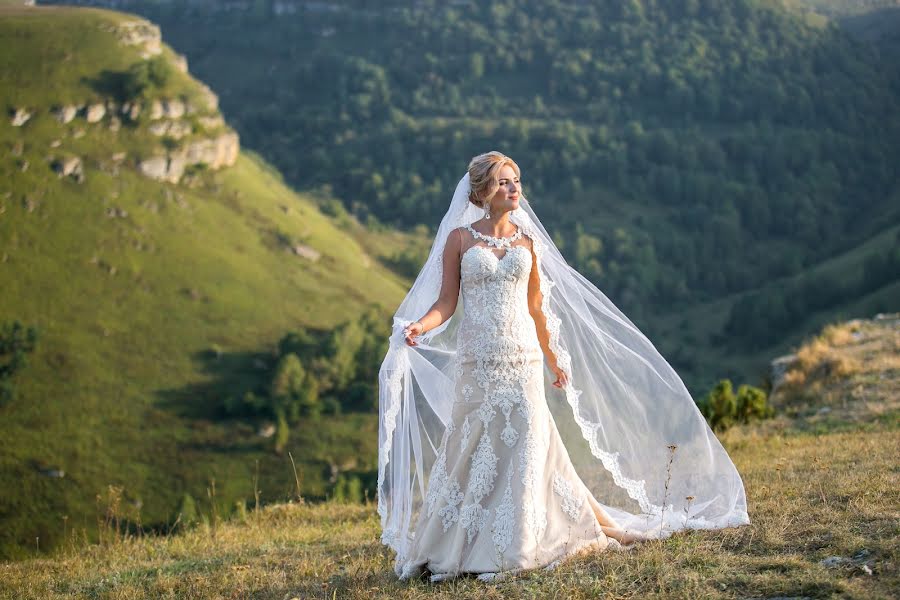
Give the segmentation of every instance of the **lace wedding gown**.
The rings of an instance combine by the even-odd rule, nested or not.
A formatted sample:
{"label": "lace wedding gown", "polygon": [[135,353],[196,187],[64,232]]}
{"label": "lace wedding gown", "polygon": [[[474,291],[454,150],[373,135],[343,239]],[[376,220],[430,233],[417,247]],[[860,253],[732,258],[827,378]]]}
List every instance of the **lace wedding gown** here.
{"label": "lace wedding gown", "polygon": [[414,577],[427,568],[435,580],[461,573],[493,573],[540,567],[585,548],[622,548],[617,540],[606,536],[600,526],[619,527],[588,490],[574,468],[550,412],[544,394],[544,362],[534,322],[528,310],[528,285],[533,259],[529,241],[520,230],[509,239],[509,248],[500,254],[478,240],[486,238],[467,225],[462,234],[472,244],[461,256],[460,275],[464,317],[458,329],[455,394],[451,420],[445,429],[431,473],[409,556],[400,578]]}

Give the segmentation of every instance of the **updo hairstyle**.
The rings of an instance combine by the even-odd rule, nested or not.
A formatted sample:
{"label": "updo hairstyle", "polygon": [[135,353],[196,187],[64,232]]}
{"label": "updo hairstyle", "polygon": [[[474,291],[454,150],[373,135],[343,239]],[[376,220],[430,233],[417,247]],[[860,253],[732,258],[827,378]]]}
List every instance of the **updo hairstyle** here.
{"label": "updo hairstyle", "polygon": [[517,175],[520,176],[520,169],[513,159],[497,151],[491,151],[476,156],[471,159],[468,168],[471,189],[468,199],[471,203],[480,208],[484,208],[486,199],[492,198],[499,188],[499,170],[505,165],[510,165]]}

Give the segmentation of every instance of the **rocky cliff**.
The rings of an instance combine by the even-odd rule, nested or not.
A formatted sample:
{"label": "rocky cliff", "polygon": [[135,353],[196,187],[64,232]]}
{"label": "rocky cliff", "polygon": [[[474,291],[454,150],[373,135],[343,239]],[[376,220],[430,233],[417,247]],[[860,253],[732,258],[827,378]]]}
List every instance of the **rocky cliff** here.
{"label": "rocky cliff", "polygon": [[[22,129],[27,142],[27,128],[57,127],[56,135],[48,151],[46,166],[61,176],[71,176],[82,182],[85,176],[84,163],[91,163],[80,156],[65,156],[65,140],[82,138],[91,128],[107,130],[111,135],[110,155],[115,163],[129,166],[148,178],[178,184],[188,169],[194,167],[216,170],[232,166],[237,159],[240,147],[238,134],[228,127],[218,109],[218,97],[205,85],[189,77],[186,59],[163,46],[159,27],[148,21],[133,17],[120,22],[99,24],[97,28],[101,34],[114,37],[113,44],[123,57],[134,56],[134,61],[120,71],[107,71],[92,84],[83,100],[61,101],[47,94],[41,101],[7,105],[9,126]],[[142,144],[129,143],[140,137],[146,138]]]}

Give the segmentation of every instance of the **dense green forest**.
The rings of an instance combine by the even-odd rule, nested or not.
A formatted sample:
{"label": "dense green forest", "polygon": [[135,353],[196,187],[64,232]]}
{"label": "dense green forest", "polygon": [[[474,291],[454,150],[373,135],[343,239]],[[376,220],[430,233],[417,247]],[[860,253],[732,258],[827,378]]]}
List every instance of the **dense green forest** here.
{"label": "dense green forest", "polygon": [[[193,69],[222,94],[222,107],[246,144],[266,156],[299,188],[327,187],[363,222],[408,228],[419,223],[434,228],[470,155],[496,148],[516,158],[522,167],[525,191],[571,262],[640,324],[659,313],[751,290],[772,279],[793,276],[900,221],[896,167],[900,137],[900,79],[896,65],[881,63],[873,49],[850,39],[834,25],[809,24],[773,2],[712,0],[567,2],[536,0],[497,1],[484,8],[472,2],[373,3],[359,0],[324,3],[258,1],[232,10],[206,2],[118,2],[159,22],[171,43],[188,56]],[[727,327],[709,341],[728,339],[732,347],[767,346],[785,325],[772,326],[766,306],[746,300],[735,304]],[[821,307],[817,281],[808,285],[800,304]],[[855,294],[872,293],[881,277],[851,283]],[[415,269],[417,257],[399,256]]]}

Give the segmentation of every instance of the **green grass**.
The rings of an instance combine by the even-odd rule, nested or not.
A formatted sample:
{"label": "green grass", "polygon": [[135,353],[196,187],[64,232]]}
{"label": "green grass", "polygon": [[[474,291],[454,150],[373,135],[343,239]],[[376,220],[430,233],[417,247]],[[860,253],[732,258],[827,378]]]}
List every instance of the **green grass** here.
{"label": "green grass", "polygon": [[[95,511],[95,499],[110,483],[123,486],[130,505],[141,504],[142,523],[165,528],[185,491],[202,500],[213,478],[223,514],[238,500],[253,501],[257,466],[262,502],[288,498],[294,493],[294,475],[288,459],[271,453],[271,441],[256,436],[256,424],[219,419],[223,398],[259,379],[257,360],[269,360],[280,336],[299,327],[328,329],[355,316],[369,302],[380,305],[387,315],[401,299],[409,283],[382,266],[381,260],[414,239],[394,232],[373,233],[349,219],[340,224],[320,213],[313,198],[296,194],[260,158],[244,152],[233,167],[200,175],[194,187],[157,183],[135,172],[138,156],[162,151],[160,141],[140,124],[111,131],[108,119],[89,125],[82,116],[63,126],[49,113],[54,104],[96,101],[94,89],[84,82],[105,69],[121,70],[140,58],[133,47],[121,47],[105,26],[136,17],[105,11],[63,8],[10,8],[0,4],[0,103],[9,108],[27,106],[35,115],[21,128],[12,127],[5,115],[0,125],[0,319],[37,326],[41,335],[29,366],[16,377],[17,399],[0,408],[0,529],[0,557],[25,557],[36,545],[47,551],[60,539],[59,523],[85,523]],[[299,426],[288,444],[300,472],[304,494],[323,497],[329,490],[329,463],[344,464],[359,456],[374,456],[376,415],[353,414]],[[58,178],[50,168],[53,157],[78,155],[84,164],[84,182]],[[200,94],[200,84],[179,73],[157,97]],[[293,254],[289,244],[304,243],[322,254],[316,262]],[[51,466],[65,470],[65,478],[48,478],[40,471]],[[117,152],[127,153],[120,166],[111,157]],[[127,216],[107,217],[111,210],[125,211]],[[360,430],[371,443],[359,445]],[[358,467],[374,467],[374,459]]]}
{"label": "green grass", "polygon": [[[121,46],[113,30],[123,23],[144,20],[132,15],[100,9],[67,7],[23,7],[21,2],[0,4],[2,31],[0,38],[4,51],[0,56],[0,84],[5,101],[13,100],[16,106],[48,107],[48,103],[75,103],[100,101],[107,99],[95,84],[105,71],[114,72],[125,71],[139,56],[138,46]],[[162,92],[170,97],[183,94],[190,98],[199,98],[200,89],[190,76],[173,69],[173,73]],[[171,60],[174,52],[166,46],[162,54]]]}

